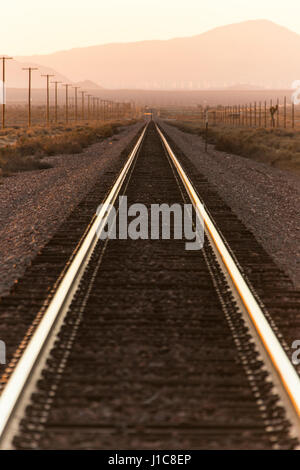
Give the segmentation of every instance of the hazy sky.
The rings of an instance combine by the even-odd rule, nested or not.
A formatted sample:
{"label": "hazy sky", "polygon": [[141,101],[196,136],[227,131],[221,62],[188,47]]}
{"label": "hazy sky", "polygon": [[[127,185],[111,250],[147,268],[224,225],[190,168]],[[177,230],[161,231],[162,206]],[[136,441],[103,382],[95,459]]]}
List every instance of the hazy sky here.
{"label": "hazy sky", "polygon": [[1,21],[0,34],[1,54],[22,55],[53,52],[57,50],[114,42],[124,42],[148,39],[162,39],[199,34],[214,27],[250,19],[268,19],[287,27],[300,34],[300,0],[104,0],[2,0],[0,13]]}

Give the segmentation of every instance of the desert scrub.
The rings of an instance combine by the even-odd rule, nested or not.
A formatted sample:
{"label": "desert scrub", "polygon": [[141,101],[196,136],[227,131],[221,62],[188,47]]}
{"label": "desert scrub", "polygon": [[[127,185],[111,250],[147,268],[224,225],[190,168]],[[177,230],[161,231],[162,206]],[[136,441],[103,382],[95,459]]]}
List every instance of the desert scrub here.
{"label": "desert scrub", "polygon": [[[221,151],[245,157],[269,164],[275,167],[292,171],[298,174],[300,173],[300,132],[288,129],[242,128],[237,128],[219,127],[217,126],[208,128],[208,142],[215,145],[215,149]],[[186,121],[169,123],[185,132],[189,132],[204,137],[205,130],[200,123]]]}
{"label": "desert scrub", "polygon": [[80,153],[88,146],[101,140],[112,136],[118,132],[119,127],[135,123],[133,121],[125,124],[122,122],[112,122],[100,125],[85,125],[69,127],[60,126],[56,126],[52,128],[34,127],[30,129],[23,129],[15,130],[9,129],[0,134],[0,143],[2,138],[2,145],[0,148],[0,168],[4,176],[20,171],[27,171],[37,169],[48,168],[51,166],[41,161],[44,156],[51,156],[65,154],[76,154]]}
{"label": "desert scrub", "polygon": [[40,157],[26,156],[22,155],[9,148],[8,149],[4,148],[5,149],[0,149],[0,176],[8,176],[12,174],[17,172],[37,170],[50,168],[52,166],[48,163],[41,161]]}

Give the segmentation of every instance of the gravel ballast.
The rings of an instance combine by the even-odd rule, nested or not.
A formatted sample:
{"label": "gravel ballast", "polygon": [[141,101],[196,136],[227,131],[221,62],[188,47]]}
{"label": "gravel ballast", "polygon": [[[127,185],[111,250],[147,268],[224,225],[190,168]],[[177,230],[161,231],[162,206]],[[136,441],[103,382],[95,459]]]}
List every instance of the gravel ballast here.
{"label": "gravel ballast", "polygon": [[53,235],[60,225],[90,190],[101,174],[109,171],[113,161],[118,158],[125,147],[138,132],[143,123],[138,123],[131,126],[120,128],[119,133],[87,148],[84,152],[80,154],[49,157],[43,159],[52,165],[51,169],[19,173],[8,178],[0,178],[0,296],[7,294],[12,284],[20,278],[31,261],[39,251]]}
{"label": "gravel ballast", "polygon": [[208,154],[205,153],[203,139],[199,136],[183,132],[173,126],[161,121],[161,125],[178,146],[213,186],[222,199],[226,202],[278,265],[291,279],[295,287],[300,288],[300,261],[299,257],[300,237],[300,180],[290,172],[278,170],[268,165],[235,155],[229,154],[215,150],[213,145],[208,145]]}

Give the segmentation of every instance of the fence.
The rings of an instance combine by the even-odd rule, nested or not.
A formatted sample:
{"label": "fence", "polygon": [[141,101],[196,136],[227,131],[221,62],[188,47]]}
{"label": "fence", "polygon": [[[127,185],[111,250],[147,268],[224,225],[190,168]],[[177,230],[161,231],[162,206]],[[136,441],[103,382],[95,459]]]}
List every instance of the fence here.
{"label": "fence", "polygon": [[[285,96],[282,103],[278,98],[275,102],[273,100],[255,102],[247,104],[227,106],[219,106],[216,108],[208,108],[208,112],[210,125],[221,125],[231,127],[269,128],[283,128],[300,129],[300,106],[297,106],[293,103],[288,103]],[[205,125],[205,116],[206,112],[204,109],[200,111],[200,118]]]}

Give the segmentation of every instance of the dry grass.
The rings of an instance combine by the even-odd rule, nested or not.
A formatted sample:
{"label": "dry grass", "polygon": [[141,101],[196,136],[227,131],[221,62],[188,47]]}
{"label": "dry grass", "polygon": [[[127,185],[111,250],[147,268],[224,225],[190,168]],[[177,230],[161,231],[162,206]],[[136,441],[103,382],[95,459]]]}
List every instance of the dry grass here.
{"label": "dry grass", "polygon": [[105,123],[96,125],[74,126],[58,126],[49,128],[41,127],[35,127],[31,129],[7,129],[0,131],[0,175],[7,176],[15,172],[26,171],[48,168],[51,166],[41,160],[43,157],[63,154],[72,154],[81,153],[86,147],[103,139],[111,136],[117,133],[119,127],[126,125],[132,124],[136,121],[125,122],[117,121],[115,122]]}
{"label": "dry grass", "polygon": [[[300,132],[298,131],[283,129],[268,129],[260,128],[256,129],[250,128],[232,128],[215,126],[208,129],[208,142],[215,145],[216,150],[238,155],[266,163],[278,168],[288,170],[298,174],[300,173]],[[186,132],[190,132],[199,135],[204,136],[205,132],[203,125],[196,121],[175,121],[169,124],[171,124]]]}

